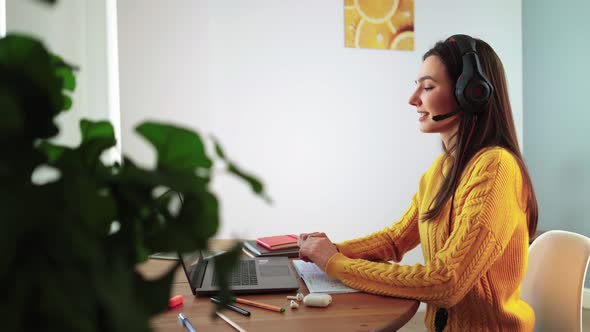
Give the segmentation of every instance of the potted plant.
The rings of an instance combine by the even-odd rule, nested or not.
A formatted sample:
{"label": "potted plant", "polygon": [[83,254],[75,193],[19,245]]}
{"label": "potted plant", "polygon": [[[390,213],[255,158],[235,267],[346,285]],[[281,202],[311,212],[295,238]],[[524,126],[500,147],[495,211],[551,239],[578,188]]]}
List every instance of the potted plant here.
{"label": "potted plant", "polygon": [[[243,171],[227,157],[219,144],[213,138],[214,156],[209,155],[199,134],[186,128],[155,122],[144,122],[136,127],[136,132],[150,143],[157,153],[157,166],[153,169],[146,169],[135,164],[129,156],[123,156],[121,163],[109,165],[101,161],[101,154],[116,144],[113,128],[108,121],[80,121],[81,143],[75,148],[54,144],[49,140],[60,131],[54,121],[57,116],[71,107],[70,95],[76,85],[73,67],[49,51],[36,39],[20,35],[9,35],[0,40],[0,181],[1,185],[0,196],[0,314],[2,331],[148,331],[148,317],[166,309],[173,275],[178,265],[156,280],[146,280],[134,267],[146,260],[149,253],[161,251],[189,251],[207,248],[207,240],[215,234],[219,224],[218,199],[208,188],[217,164],[246,182],[256,194],[265,197],[263,186],[259,180]],[[217,263],[223,299],[228,299],[229,293],[225,276],[239,256],[240,248],[236,247],[219,257]],[[161,193],[177,192],[183,199],[179,205],[172,204],[176,196]],[[38,174],[44,175],[42,181],[35,180]]]}

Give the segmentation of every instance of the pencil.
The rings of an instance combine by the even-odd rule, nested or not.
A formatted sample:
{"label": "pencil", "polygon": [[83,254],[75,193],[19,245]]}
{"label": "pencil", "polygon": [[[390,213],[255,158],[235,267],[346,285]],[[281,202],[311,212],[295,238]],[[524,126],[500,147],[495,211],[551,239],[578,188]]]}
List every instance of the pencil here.
{"label": "pencil", "polygon": [[248,332],[242,328],[234,322],[224,315],[218,312],[216,312],[217,316],[218,316],[230,325],[240,332]]}
{"label": "pencil", "polygon": [[232,298],[232,300],[236,302],[261,308],[282,313],[286,310],[283,308],[267,304],[257,302],[241,298]]}
{"label": "pencil", "polygon": [[[251,313],[248,311],[244,309],[239,307],[232,304],[226,304],[225,306],[230,309],[239,313],[245,316],[250,316]],[[221,302],[218,298],[214,297],[210,297],[211,301],[215,303],[221,303]]]}

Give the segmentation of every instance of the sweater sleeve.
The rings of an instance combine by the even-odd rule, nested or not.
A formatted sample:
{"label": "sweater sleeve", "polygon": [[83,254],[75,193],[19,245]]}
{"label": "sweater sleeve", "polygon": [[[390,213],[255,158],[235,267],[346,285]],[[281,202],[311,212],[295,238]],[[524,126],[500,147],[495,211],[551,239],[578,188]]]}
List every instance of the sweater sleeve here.
{"label": "sweater sleeve", "polygon": [[367,236],[337,244],[337,247],[340,253],[349,258],[360,258],[373,261],[385,261],[392,260],[399,262],[405,253],[415,247],[419,244],[418,221],[418,212],[417,193],[412,199],[411,205],[400,219],[391,226]]}
{"label": "sweater sleeve", "polygon": [[473,172],[467,176],[466,183],[458,189],[455,203],[462,207],[456,219],[454,228],[442,249],[426,265],[418,264],[412,266],[372,262],[360,259],[350,259],[340,253],[333,255],[327,263],[326,271],[330,276],[338,278],[351,287],[371,293],[415,299],[442,307],[450,307],[458,303],[473,286],[476,281],[487,271],[502,254],[509,241],[520,218],[514,218],[514,213],[524,213],[518,202],[521,182],[519,166],[508,152],[502,152],[478,160]]}

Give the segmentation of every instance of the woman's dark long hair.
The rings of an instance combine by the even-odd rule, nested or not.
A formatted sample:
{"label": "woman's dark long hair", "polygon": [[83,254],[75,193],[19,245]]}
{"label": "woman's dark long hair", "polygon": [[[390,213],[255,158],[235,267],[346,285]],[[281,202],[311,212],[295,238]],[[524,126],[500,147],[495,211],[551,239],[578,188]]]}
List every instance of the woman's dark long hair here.
{"label": "woman's dark long hair", "polygon": [[[464,168],[473,156],[483,148],[497,146],[502,147],[510,151],[519,164],[523,178],[524,200],[526,207],[529,238],[533,237],[537,227],[538,213],[537,201],[529,174],[520,151],[513,119],[507,88],[504,68],[499,58],[493,49],[484,41],[476,39],[476,47],[482,69],[494,88],[494,92],[487,106],[488,110],[476,116],[472,114],[465,112],[461,118],[456,137],[456,142],[453,146],[447,147],[443,144],[445,155],[443,163],[449,160],[453,161],[450,172],[444,178],[442,184],[433,200],[430,208],[421,219],[426,220],[432,219],[440,214],[446,202],[451,198],[455,191]],[[431,56],[438,56],[445,66],[451,82],[456,83],[462,69],[462,60],[456,43],[437,42],[435,46],[424,54],[423,60]],[[472,128],[474,129],[468,145],[468,137]]]}

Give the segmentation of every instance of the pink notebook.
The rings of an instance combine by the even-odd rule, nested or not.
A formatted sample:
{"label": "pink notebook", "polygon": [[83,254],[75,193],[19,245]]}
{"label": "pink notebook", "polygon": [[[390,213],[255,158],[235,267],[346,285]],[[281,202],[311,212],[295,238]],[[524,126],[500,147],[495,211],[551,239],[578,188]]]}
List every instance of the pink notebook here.
{"label": "pink notebook", "polygon": [[270,250],[274,250],[291,248],[299,246],[297,244],[298,236],[293,234],[285,235],[263,237],[257,238],[257,243],[262,246]]}

